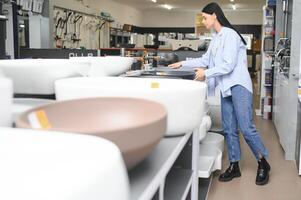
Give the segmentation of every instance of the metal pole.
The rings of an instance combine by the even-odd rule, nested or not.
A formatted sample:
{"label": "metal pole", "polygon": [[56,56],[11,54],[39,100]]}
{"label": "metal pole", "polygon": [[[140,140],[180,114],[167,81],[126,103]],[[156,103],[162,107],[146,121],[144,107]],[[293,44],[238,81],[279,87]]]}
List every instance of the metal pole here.
{"label": "metal pole", "polygon": [[20,57],[19,40],[19,31],[18,14],[18,6],[16,0],[12,1],[11,0],[12,8],[13,25],[13,33],[14,49],[14,58],[17,59]]}
{"label": "metal pole", "polygon": [[125,57],[125,48],[120,48],[120,56]]}
{"label": "metal pole", "polygon": [[199,179],[198,175],[199,165],[199,133],[198,128],[195,128],[193,132],[192,139],[192,166],[193,174],[191,192],[191,200],[196,200],[200,197],[198,197],[199,185]]}
{"label": "metal pole", "polygon": [[6,17],[2,15],[2,3],[4,2],[0,1],[0,59],[4,59],[6,56]]}
{"label": "metal pole", "polygon": [[288,0],[283,0],[283,5],[284,21],[284,37],[288,38],[287,37],[288,21]]}

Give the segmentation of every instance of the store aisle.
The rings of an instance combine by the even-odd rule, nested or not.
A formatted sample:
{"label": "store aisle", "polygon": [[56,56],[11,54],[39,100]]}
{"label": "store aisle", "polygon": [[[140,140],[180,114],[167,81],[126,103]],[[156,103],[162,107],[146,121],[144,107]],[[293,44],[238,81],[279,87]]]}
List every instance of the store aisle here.
{"label": "store aisle", "polygon": [[[259,186],[255,185],[255,180],[257,167],[257,163],[251,152],[242,137],[241,139],[242,155],[242,160],[240,163],[242,177],[234,179],[230,182],[224,183],[218,181],[218,176],[220,172],[215,172],[208,195],[208,200],[265,200],[269,199],[274,200],[301,200],[301,177],[297,176],[297,171],[294,161],[285,161],[283,151],[279,143],[277,134],[272,122],[272,121],[262,119],[261,117],[255,117],[255,123],[263,138],[264,142],[270,153],[269,161],[272,167],[269,184],[265,186]],[[228,167],[227,155],[224,153],[223,164],[223,170]]]}

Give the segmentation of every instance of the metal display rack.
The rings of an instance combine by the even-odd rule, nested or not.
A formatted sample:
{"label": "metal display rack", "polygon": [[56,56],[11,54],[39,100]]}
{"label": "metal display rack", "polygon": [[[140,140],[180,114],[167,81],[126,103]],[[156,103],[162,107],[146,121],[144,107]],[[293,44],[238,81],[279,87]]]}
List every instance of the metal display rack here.
{"label": "metal display rack", "polygon": [[193,133],[188,133],[182,136],[163,138],[155,149],[144,161],[129,172],[131,196],[131,200],[146,200],[150,199],[155,200],[175,200],[198,199],[198,186],[197,163],[199,147],[197,130]]}
{"label": "metal display rack", "polygon": [[261,98],[260,105],[261,113],[264,119],[272,119],[272,110],[273,102],[272,104],[273,90],[273,62],[275,41],[275,16],[276,10],[275,6],[271,6],[267,5],[263,11],[263,21],[264,23],[263,28],[262,51],[262,56],[261,79],[261,91],[260,100]]}

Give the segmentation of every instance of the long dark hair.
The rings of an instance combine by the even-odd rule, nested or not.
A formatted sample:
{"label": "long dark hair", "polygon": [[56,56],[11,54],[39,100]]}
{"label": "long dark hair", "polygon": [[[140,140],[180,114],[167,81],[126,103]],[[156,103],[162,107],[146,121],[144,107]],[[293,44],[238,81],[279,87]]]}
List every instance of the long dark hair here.
{"label": "long dark hair", "polygon": [[203,8],[202,12],[206,13],[207,14],[211,14],[209,15],[215,14],[217,17],[218,22],[223,26],[226,27],[230,28],[237,32],[237,33],[240,37],[244,44],[246,45],[246,42],[239,32],[235,29],[227,19],[224,14],[221,8],[217,3],[213,2],[208,4]]}

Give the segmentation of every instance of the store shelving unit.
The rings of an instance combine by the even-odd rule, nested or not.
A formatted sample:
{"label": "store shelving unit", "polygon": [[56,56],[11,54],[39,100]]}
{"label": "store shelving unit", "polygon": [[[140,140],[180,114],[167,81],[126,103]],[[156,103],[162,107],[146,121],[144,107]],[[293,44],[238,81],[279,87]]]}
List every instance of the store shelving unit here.
{"label": "store shelving unit", "polygon": [[122,29],[121,29],[110,27],[110,47],[116,47],[121,44],[129,44],[130,39],[131,35],[131,33],[127,31],[125,31]]}
{"label": "store shelving unit", "polygon": [[163,138],[151,154],[140,164],[129,172],[131,196],[131,200],[176,200],[197,199],[198,195],[198,176],[197,171],[198,167],[197,163],[199,150],[198,133],[196,130],[194,133],[188,133],[182,136]]}
{"label": "store shelving unit", "polygon": [[272,119],[272,107],[273,103],[272,99],[273,95],[273,63],[274,59],[275,33],[275,14],[276,10],[274,6],[267,5],[263,11],[263,20],[262,43],[262,56],[261,79],[261,91],[260,100],[261,98],[260,105],[261,114],[264,119]]}

